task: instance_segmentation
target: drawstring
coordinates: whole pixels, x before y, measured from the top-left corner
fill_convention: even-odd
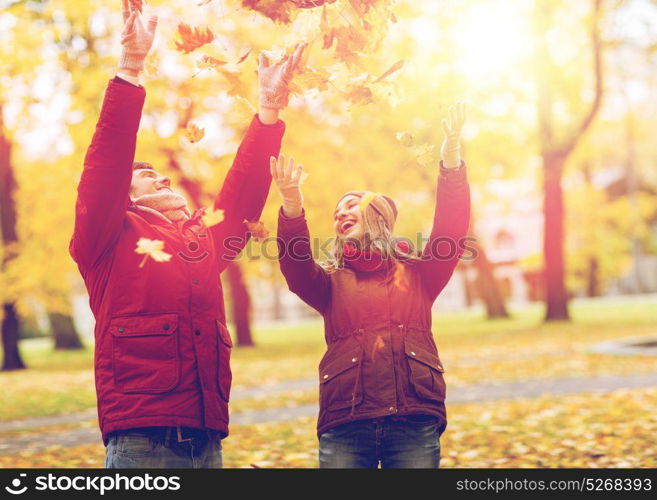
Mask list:
[[[406,356],[405,341],[406,331],[403,324],[398,325],[402,339],[401,345],[403,346],[402,352],[403,360]],[[408,401],[405,393],[407,388],[402,385],[401,390],[401,395],[402,403],[405,410],[408,406]],[[400,366],[404,367],[406,366],[406,362],[402,362]]]
[[[364,330],[360,328],[354,333],[354,337],[360,347],[360,352],[358,362],[356,378],[353,389],[352,394],[351,409],[349,417],[351,420],[354,416],[355,412],[356,401],[356,397],[357,391],[360,385],[362,366],[363,358],[365,351],[362,341],[362,335]]]

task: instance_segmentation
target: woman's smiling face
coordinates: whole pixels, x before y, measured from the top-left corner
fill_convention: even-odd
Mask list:
[[[362,215],[360,207],[360,197],[353,195],[348,195],[341,199],[336,208],[334,215],[334,228],[337,235],[342,238],[361,239],[363,233],[362,226]]]

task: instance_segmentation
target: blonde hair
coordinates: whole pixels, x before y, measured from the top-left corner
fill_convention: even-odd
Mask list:
[[[386,196],[377,194],[361,213],[361,219],[363,231],[363,237],[357,242],[352,238],[344,238],[337,235],[333,242],[333,258],[319,263],[329,274],[344,267],[344,252],[343,245],[348,242],[355,242],[363,250],[368,250],[380,254],[385,262],[389,261],[396,266],[399,260],[410,261],[420,260],[420,256],[411,248],[409,252],[405,253],[394,244],[394,238],[392,231],[397,214],[397,210],[392,199]],[[340,200],[348,195],[353,195],[361,198],[369,192],[361,191],[353,191],[342,196]],[[382,210],[381,203],[385,203],[389,210]],[[384,217],[383,213],[387,213],[388,217]]]

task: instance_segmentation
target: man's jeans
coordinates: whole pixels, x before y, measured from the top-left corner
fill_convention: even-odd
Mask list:
[[[178,442],[176,428],[170,429],[165,433],[153,433],[140,430],[133,430],[119,431],[110,436],[106,451],[105,468],[222,468],[222,451],[221,442],[218,436],[211,437],[193,438],[189,441]]]
[[[413,415],[404,417],[389,417],[356,421],[341,425],[328,430],[320,436],[319,454],[320,468],[377,468],[380,462],[382,468],[438,468],[440,460],[440,434],[436,417],[425,415]]]

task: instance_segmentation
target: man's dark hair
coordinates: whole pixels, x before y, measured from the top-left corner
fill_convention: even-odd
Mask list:
[[[146,162],[141,162],[137,161],[139,162],[133,162],[133,170],[143,169],[147,169],[154,170],[154,168],[150,163]]]

